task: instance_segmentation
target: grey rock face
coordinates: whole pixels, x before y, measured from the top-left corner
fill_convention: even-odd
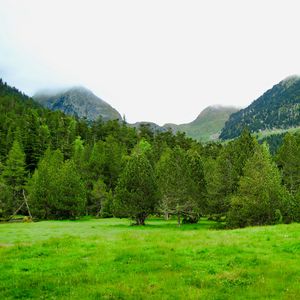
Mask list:
[[[43,106],[52,110],[59,110],[69,115],[75,116],[81,118],[86,118],[89,120],[96,120],[101,116],[104,121],[113,120],[117,119],[122,120],[121,116],[117,110],[112,107],[107,103],[95,95],[89,90],[85,88],[81,87],[75,87],[63,91],[55,92],[40,92],[36,94],[33,98]]]

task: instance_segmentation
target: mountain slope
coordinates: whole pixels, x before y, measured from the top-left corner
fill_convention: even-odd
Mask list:
[[[239,136],[244,127],[248,127],[251,132],[258,132],[264,130],[285,129],[300,126],[300,76],[290,76],[274,86],[246,108],[239,111],[231,115],[229,119],[226,123],[221,133],[220,138],[223,139],[230,139]]]
[[[116,110],[103,100],[99,98],[86,88],[80,87],[74,87],[65,91],[55,92],[40,92],[36,94],[33,98],[42,105],[52,110],[59,110],[69,115],[75,116],[81,118],[86,118],[89,120],[96,120],[100,115],[104,121],[117,119],[121,120],[121,116],[117,110]]]
[[[138,122],[130,124],[129,123],[127,124],[128,126],[136,128],[137,130],[141,130],[141,128],[145,127],[152,131],[153,132],[163,132],[167,131],[167,129],[153,122],[141,121],[143,122]]]
[[[204,109],[198,116],[195,120],[190,123],[178,125],[174,124],[165,124],[163,127],[172,129],[174,131],[181,131],[186,133],[186,135],[194,139],[199,140],[204,142],[218,139],[221,130],[231,114],[237,112],[239,108],[232,107],[228,107],[216,105],[217,106],[210,106]]]

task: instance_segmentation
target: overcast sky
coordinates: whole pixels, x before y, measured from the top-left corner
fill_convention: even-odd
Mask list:
[[[97,0],[25,0],[0,0],[0,75],[4,80],[30,95],[41,89],[74,85],[82,85],[90,89],[98,96],[112,105],[131,122],[146,120],[160,124],[171,122],[179,124],[192,121],[205,106],[217,104],[245,107],[265,91],[284,78],[293,74],[300,74],[300,52],[299,23],[300,1],[284,0],[225,0],[184,0],[180,1],[172,0],[109,0],[105,1]]]

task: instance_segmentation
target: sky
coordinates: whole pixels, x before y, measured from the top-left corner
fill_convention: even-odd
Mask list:
[[[300,74],[300,55],[299,22],[300,1],[296,0],[180,0],[77,0],[0,0],[0,78],[29,95],[43,89],[62,88],[75,85],[85,86],[126,116],[127,122],[150,121],[160,124],[169,123],[180,124],[190,122],[207,106],[216,104],[245,107],[274,85],[289,75]]]

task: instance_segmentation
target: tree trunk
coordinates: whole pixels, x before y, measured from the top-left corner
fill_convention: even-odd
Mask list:
[[[180,214],[178,211],[177,217],[177,221],[178,227],[181,225],[180,218]]]
[[[140,216],[139,214],[136,218],[136,225],[145,225],[145,222],[146,216],[142,214]]]
[[[169,213],[167,212],[164,213],[164,218],[165,220],[169,220]]]

